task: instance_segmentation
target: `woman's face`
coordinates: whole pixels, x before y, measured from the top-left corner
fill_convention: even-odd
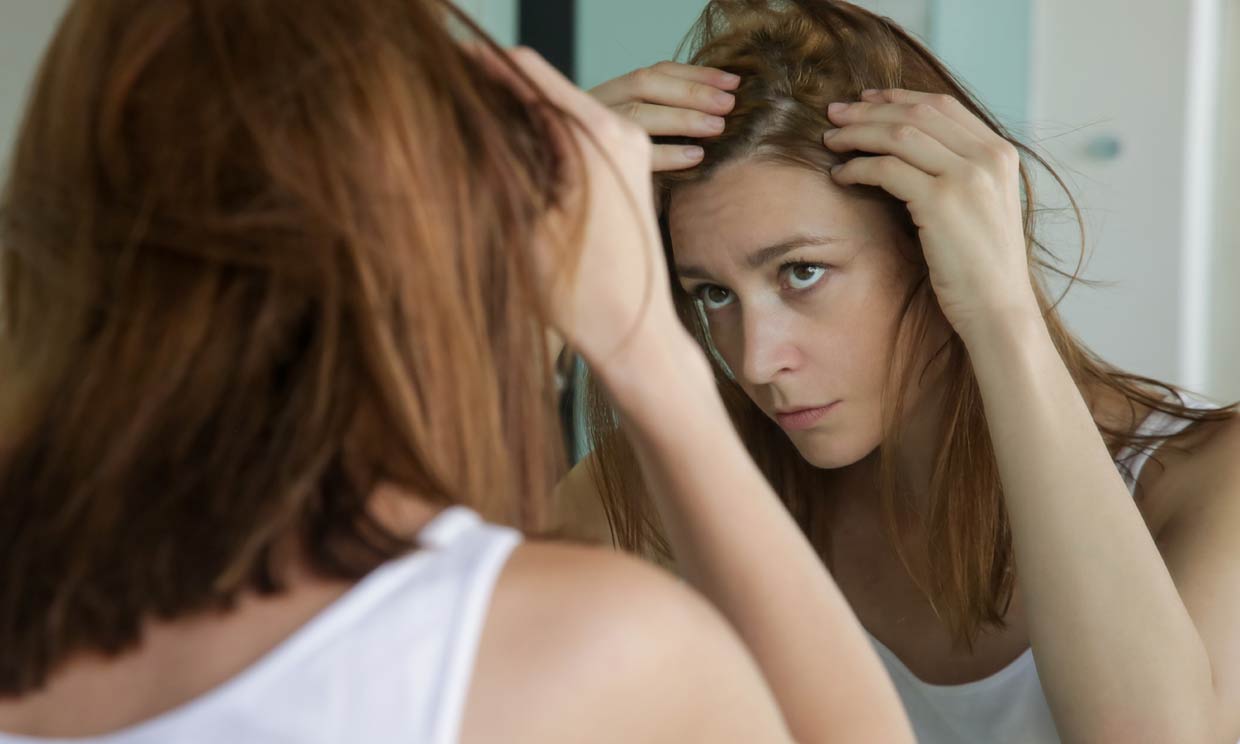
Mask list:
[[[841,468],[858,462],[879,447],[882,431],[882,397],[903,300],[919,269],[900,248],[907,243],[884,204],[847,194],[825,175],[794,166],[749,160],[726,165],[705,181],[679,187],[671,200],[669,217],[679,284],[702,304],[715,347],[749,397],[786,432],[803,457],[818,468]],[[826,406],[830,408],[795,416],[781,414]],[[916,406],[920,395],[909,390],[908,405]]]

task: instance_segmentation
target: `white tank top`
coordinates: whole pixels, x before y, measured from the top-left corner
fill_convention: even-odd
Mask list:
[[[352,742],[371,744],[456,744],[476,652],[496,579],[520,537],[516,531],[487,524],[465,507],[451,507],[437,515],[419,534],[420,550],[379,567],[254,664],[224,684],[174,710],[127,729],[98,737],[66,739],[33,738],[0,734],[0,744],[308,744]]]
[[[895,684],[913,725],[918,744],[1059,744],[1060,740],[1041,686],[1032,650],[1028,649],[1009,665],[989,677],[960,685],[939,685],[926,683],[912,673],[894,653],[873,636],[869,636]],[[1183,431],[1191,422],[1154,410],[1140,425],[1138,433],[1170,437]],[[1117,454],[1116,463],[1128,466],[1120,469],[1131,492],[1151,454],[1129,447]],[[1202,399],[1185,395],[1185,403],[1194,408],[1215,408],[1214,404]]]

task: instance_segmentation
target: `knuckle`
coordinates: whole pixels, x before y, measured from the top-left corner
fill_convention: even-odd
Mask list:
[[[641,103],[637,101],[628,101],[614,107],[613,110],[624,119],[629,121],[636,120],[640,113],[641,109]]]
[[[662,60],[650,66],[650,70],[657,73],[665,73],[663,74],[671,73],[676,67],[674,63],[668,60]]]
[[[911,141],[920,134],[920,130],[913,126],[904,124],[894,126],[891,137],[895,140],[901,142]]]
[[[944,94],[940,93],[933,96],[931,100],[936,108],[943,110],[959,105],[958,99],[948,94]]]
[[[933,106],[927,103],[919,102],[909,106],[909,113],[912,118],[916,120],[923,121],[933,118],[939,114],[938,110]]]
[[[1010,142],[1004,140],[994,147],[993,154],[998,163],[1006,167],[1011,167],[1019,165],[1020,158],[1018,149]]]
[[[709,102],[713,101],[714,89],[704,84],[694,82],[689,84],[687,90],[690,97],[696,100],[704,102]]]
[[[683,110],[678,113],[678,127],[685,131],[707,131],[713,128],[711,125],[714,118],[708,114],[704,114]]]
[[[990,185],[990,179],[988,175],[982,168],[971,166],[964,169],[961,175],[962,183],[967,187],[974,190],[982,190],[986,188]]]
[[[631,71],[627,76],[636,91],[644,91],[650,86],[652,79],[659,74],[651,67],[642,67]]]

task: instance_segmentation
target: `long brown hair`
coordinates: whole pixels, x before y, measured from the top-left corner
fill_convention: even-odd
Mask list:
[[[1036,236],[1037,202],[1029,166],[1043,166],[1065,192],[1067,188],[1041,156],[1015,140],[933,54],[895,23],[851,4],[832,0],[711,0],[690,34],[691,63],[718,67],[743,77],[723,134],[691,141],[704,145],[705,157],[697,167],[660,176],[664,238],[669,270],[673,270],[666,206],[678,186],[707,179],[721,165],[750,157],[825,172],[842,158],[821,145],[829,102],[857,100],[864,89],[904,88],[951,95],[1020,150],[1025,161],[1019,173],[1025,199],[1024,226],[1030,270],[1046,323],[1064,361],[1082,391],[1112,390],[1128,400],[1134,417],[1131,425],[1098,424],[1113,453],[1126,446],[1150,448],[1154,438],[1136,433],[1137,403],[1193,422],[1222,420],[1235,411],[1197,409],[1185,404],[1174,386],[1119,370],[1093,354],[1065,328],[1039,274],[1050,270],[1077,282],[1085,246],[1073,272],[1067,272]],[[905,298],[884,396],[884,438],[878,454],[881,507],[893,549],[958,642],[969,646],[985,625],[1002,627],[1014,584],[1011,534],[979,389],[962,342],[955,334],[933,356],[945,355],[945,393],[927,515],[916,514],[898,477],[894,454],[900,446],[906,392],[924,369],[908,363],[926,342],[930,316],[937,308],[911,219],[902,203],[877,189],[855,188],[857,197],[885,200],[915,251],[922,273]],[[716,381],[740,435],[763,472],[824,557],[829,555],[830,505],[823,472],[810,467],[779,428],[764,415],[718,363]],[[590,432],[595,449],[594,469],[614,538],[620,546],[666,561],[669,556],[656,513],[640,487],[632,453],[599,385],[592,384],[588,396]],[[707,349],[709,332],[689,295],[672,282],[680,317]],[[919,529],[930,552],[910,556],[901,536]]]
[[[498,48],[451,5],[441,0],[77,0],[63,19],[42,65],[15,149],[0,212],[0,380],[0,694],[19,694],[42,686],[51,670],[77,651],[117,653],[138,642],[142,621],[228,607],[242,591],[278,592],[290,537],[320,574],[353,580],[415,545],[372,518],[367,503],[378,482],[392,482],[435,504],[469,504],[491,519],[538,530],[543,496],[563,470],[554,391],[529,253],[546,209],[561,202],[562,163],[547,131],[556,114],[546,100],[526,102],[461,43],[468,34],[495,52]],[[577,255],[565,244],[564,266]]]

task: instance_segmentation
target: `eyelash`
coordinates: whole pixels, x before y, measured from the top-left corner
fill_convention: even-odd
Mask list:
[[[777,275],[781,277],[790,269],[801,268],[821,269],[825,272],[829,271],[829,266],[817,262],[794,260],[786,260],[779,265]],[[703,284],[693,289],[692,294],[696,300],[705,304],[704,293],[708,290],[714,288],[722,288],[718,285],[708,284]],[[822,280],[821,278],[811,286],[800,290],[792,289],[796,292],[807,292],[816,289]],[[713,311],[708,308],[704,308],[708,313]]]

